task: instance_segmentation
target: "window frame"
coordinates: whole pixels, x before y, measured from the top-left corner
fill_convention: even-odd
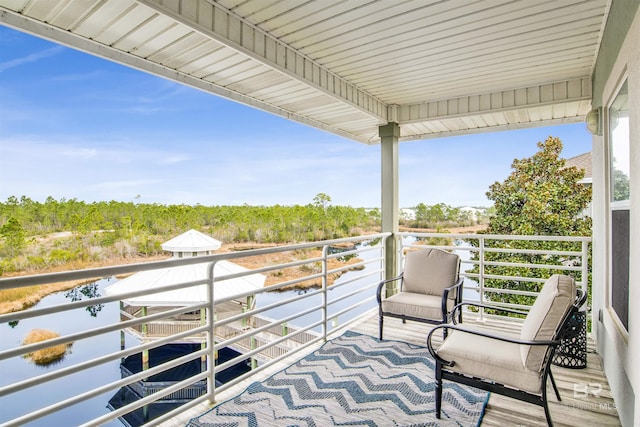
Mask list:
[[[624,212],[630,213],[630,196],[623,200],[614,200],[615,181],[614,174],[614,138],[612,122],[613,116],[612,112],[624,88],[628,96],[628,76],[626,72],[621,78],[613,91],[610,100],[606,105],[605,128],[607,156],[607,177],[608,183],[607,188],[609,193],[606,198],[608,202],[608,219],[609,249],[608,253],[609,279],[607,305],[612,317],[628,338],[629,331],[628,327],[629,311],[629,268],[630,260],[628,247],[620,248],[619,244],[629,244],[630,235],[625,236],[617,242],[613,240],[619,238],[615,229],[625,229],[625,224],[619,223],[614,223],[614,218],[624,218]],[[627,172],[630,168],[630,133],[627,125],[626,142],[626,162]],[[616,273],[627,271],[626,286],[620,284],[619,277],[613,277]],[[626,306],[619,301],[620,291],[626,292]],[[629,103],[627,99],[627,112]],[[622,253],[623,259],[619,258]],[[624,255],[626,250],[626,258]]]

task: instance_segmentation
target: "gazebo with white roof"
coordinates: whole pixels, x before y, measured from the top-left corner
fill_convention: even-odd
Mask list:
[[[174,257],[192,256],[203,255],[207,255],[221,247],[222,243],[218,240],[204,234],[198,231],[192,229],[168,241],[161,245],[163,250],[173,253]]]
[[[208,262],[164,269],[139,272],[106,288],[105,293],[110,296],[120,295],[134,291],[149,290],[182,282],[206,280],[208,272]],[[123,321],[172,308],[199,303],[207,299],[207,285],[204,284],[183,289],[175,290],[136,297],[126,297],[121,300],[121,314]],[[208,255],[221,247],[222,243],[211,237],[192,229],[164,243],[161,247],[177,258]],[[203,309],[200,313],[188,313],[158,322],[152,322],[130,332],[144,340],[148,340],[168,335],[176,332],[176,328],[193,328],[205,320],[205,314]],[[221,281],[214,283],[214,300],[231,297],[264,287],[266,277],[261,274],[252,274],[245,276]],[[254,299],[243,300],[239,299],[217,307],[216,318],[227,317],[254,304]],[[214,265],[214,278],[250,270],[229,261],[221,260]],[[205,337],[192,337],[188,341],[200,341]]]

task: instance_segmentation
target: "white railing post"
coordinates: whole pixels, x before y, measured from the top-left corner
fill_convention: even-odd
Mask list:
[[[327,258],[329,246],[325,245],[322,250],[322,320],[323,336],[323,340],[326,341],[329,330],[328,323],[328,297],[327,293],[328,283],[328,262]]]
[[[484,249],[485,245],[485,241],[484,237],[479,237],[478,246],[479,244],[479,276],[478,280],[479,286],[479,291],[480,305],[485,303],[484,289],[485,259],[485,253]],[[482,322],[486,320],[484,317],[484,310],[481,306],[478,313],[479,315],[477,321]]]
[[[588,295],[588,282],[589,260],[589,241],[582,241],[581,269],[581,286],[586,295]],[[585,304],[585,311],[587,308],[587,304]]]
[[[403,252],[403,248],[404,244],[403,239],[402,237],[396,237],[397,243],[395,247],[396,255],[395,257],[396,261],[396,271],[398,275],[401,271],[402,266],[401,259],[401,255]]]
[[[386,266],[386,260],[387,256],[386,253],[388,248],[387,243],[387,239],[381,239],[381,250],[380,271],[380,275],[379,280],[380,282],[386,279],[387,275]],[[381,292],[383,292],[383,298],[387,298],[387,290],[385,289]],[[401,240],[400,246],[403,244]]]
[[[208,305],[206,311],[207,311],[206,320],[208,328],[206,335],[208,350],[207,356],[208,360],[207,367],[207,393],[209,401],[212,405],[215,401],[215,343],[215,322],[214,285],[214,268],[216,263],[215,261],[210,263],[208,267],[207,286],[207,301]]]

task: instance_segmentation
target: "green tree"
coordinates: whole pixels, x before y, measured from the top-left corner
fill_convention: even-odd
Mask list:
[[[463,226],[474,224],[470,213],[465,211],[458,207],[452,207],[443,203],[439,203],[434,205],[429,206],[423,203],[419,203],[415,208],[415,221],[412,226],[427,228],[435,228],[440,229],[444,227]]]
[[[628,176],[622,171],[618,169],[613,169],[613,178],[614,182],[613,187],[613,201],[620,201],[629,200],[630,194],[630,181]]]
[[[573,167],[566,167],[566,161],[560,157],[562,143],[558,138],[550,137],[543,142],[538,142],[539,151],[529,158],[513,161],[511,174],[505,181],[494,183],[486,194],[488,198],[494,202],[494,212],[484,233],[491,234],[518,235],[542,235],[591,236],[591,218],[580,215],[591,200],[591,188],[578,182],[584,177],[584,171]],[[514,254],[507,251],[497,252],[485,251],[485,260],[491,262],[506,262],[529,264],[545,264],[562,265],[571,263],[575,266],[579,259],[568,259],[558,255],[549,255],[548,250],[580,251],[580,247],[576,243],[527,241],[505,240],[491,242],[497,249],[529,249],[542,251],[542,253]],[[487,265],[485,269],[485,274],[502,276],[506,275],[533,278],[545,278],[557,271],[498,265]],[[518,291],[538,291],[539,284],[524,281],[497,279],[485,279],[485,286]],[[496,293],[491,295],[491,300],[519,304],[532,304],[532,297],[505,293]],[[469,272],[478,272],[478,266]]]
[[[314,197],[313,202],[313,204],[318,207],[320,207],[324,210],[326,211],[328,205],[331,201],[331,197],[325,193],[319,193]]]
[[[494,202],[495,214],[490,220],[487,232],[499,234],[548,235],[583,235],[590,232],[591,223],[590,218],[579,218],[580,214],[591,200],[591,188],[578,183],[584,176],[584,171],[573,167],[566,167],[566,161],[559,157],[562,150],[562,142],[557,138],[550,137],[543,142],[538,143],[539,151],[529,158],[514,161],[512,165],[513,172],[503,183],[497,182],[490,186],[487,197]]]
[[[10,217],[4,225],[0,229],[0,234],[3,238],[11,256],[14,256],[22,250],[26,244],[25,232],[20,222],[15,217]]]
[[[423,203],[419,203],[414,209],[415,212],[416,226],[426,226],[425,224],[427,223],[428,219],[428,206]]]

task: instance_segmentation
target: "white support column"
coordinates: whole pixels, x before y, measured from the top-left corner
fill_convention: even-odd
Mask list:
[[[395,277],[398,273],[397,248],[397,236],[399,224],[399,149],[400,126],[396,123],[391,122],[386,125],[379,127],[379,133],[381,140],[381,212],[382,232],[390,232],[394,234],[386,240],[385,268],[386,278],[390,278]]]

